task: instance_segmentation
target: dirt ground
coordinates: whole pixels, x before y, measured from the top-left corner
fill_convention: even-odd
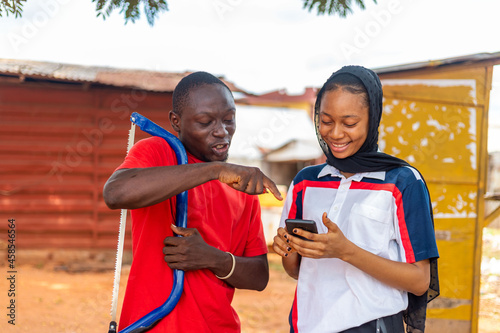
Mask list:
[[[15,326],[8,324],[8,306],[10,300],[7,296],[8,280],[2,279],[0,285],[0,303],[3,313],[0,325],[0,332],[68,333],[73,332],[108,332],[110,303],[114,271],[104,268],[100,271],[94,270],[77,273],[48,265],[40,266],[26,264],[17,267],[15,286],[16,294]],[[237,290],[233,304],[241,319],[243,333],[289,332],[287,320],[295,288],[295,281],[288,277],[281,267],[280,258],[275,254],[270,254],[270,281],[268,287],[262,292]],[[483,262],[487,262],[483,271],[480,307],[479,332],[489,333],[500,332],[500,271],[497,266],[500,261],[500,232],[494,232],[492,237],[486,236]],[[119,302],[121,304],[128,274],[128,266],[123,266]],[[2,269],[7,276],[7,268],[4,264]]]

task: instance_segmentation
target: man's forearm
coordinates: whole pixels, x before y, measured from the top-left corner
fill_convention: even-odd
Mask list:
[[[170,198],[184,191],[188,190],[206,182],[217,178],[217,163],[199,163],[197,164],[181,165],[160,167],[125,169],[116,171],[105,184],[103,192],[104,199],[109,208],[116,209],[135,209],[150,206]]]
[[[269,279],[269,269],[267,257],[265,253],[264,255],[252,257],[235,257],[236,261],[234,271],[230,278],[225,280],[227,283],[235,288],[244,289],[256,290],[260,291],[264,290],[268,283]],[[229,256],[228,254],[228,260],[232,260]],[[229,273],[229,268],[225,273]]]

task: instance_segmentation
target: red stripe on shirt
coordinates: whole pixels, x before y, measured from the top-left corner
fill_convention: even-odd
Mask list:
[[[295,203],[296,203],[298,192],[300,192],[303,188],[304,185],[303,182],[299,182],[298,184],[294,184],[293,191],[292,203],[288,214],[288,218],[292,218],[292,219],[296,217],[297,208]]]
[[[297,184],[294,184],[293,193],[293,199],[288,216],[288,218],[295,218],[297,210],[296,207],[296,203],[297,197],[299,192],[303,190],[302,197],[302,208],[303,206],[303,201],[305,197],[305,191],[307,187],[330,188],[338,189],[340,182],[336,181],[329,181],[327,182],[323,181],[319,181],[303,180]]]
[[[291,316],[292,318],[292,332],[294,333],[298,333],[298,328],[297,324],[298,320],[297,299],[297,288],[296,286],[294,301],[293,303]]]
[[[338,181],[316,181],[308,180],[304,180],[300,183],[305,183],[306,187],[310,187],[329,188],[333,188],[338,189],[340,182]]]
[[[382,184],[363,182],[352,182],[350,189],[372,190],[377,191],[386,191],[391,192],[394,198],[397,209],[397,214],[398,222],[402,243],[405,250],[406,263],[415,263],[415,257],[412,245],[410,239],[406,223],[404,214],[404,210],[402,200],[402,194],[399,190],[394,184],[386,183]]]

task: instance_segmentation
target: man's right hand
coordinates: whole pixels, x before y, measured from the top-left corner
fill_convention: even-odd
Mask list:
[[[263,194],[268,190],[279,200],[283,200],[282,196],[275,183],[258,168],[238,165],[223,162],[221,170],[218,175],[218,179],[219,181],[227,184],[237,190],[249,194]]]
[[[268,190],[279,200],[283,199],[275,183],[257,168],[244,166],[222,162],[210,162],[208,163],[198,163],[157,167],[122,169],[115,171],[105,184],[103,194],[106,203],[110,209],[135,209],[153,205],[170,198],[180,193],[212,180],[218,180],[229,185],[235,189],[250,194],[262,194]]]

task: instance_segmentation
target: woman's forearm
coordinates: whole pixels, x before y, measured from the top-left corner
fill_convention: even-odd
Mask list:
[[[360,248],[351,242],[351,244],[341,259],[354,266],[378,280],[392,287],[410,292],[416,295],[423,295],[428,289],[430,281],[430,267],[429,260],[424,260],[414,263],[406,263],[393,261],[376,255]]]
[[[288,253],[287,257],[282,257],[282,264],[287,274],[291,277],[297,280],[298,279],[300,266],[301,257],[297,252]]]

